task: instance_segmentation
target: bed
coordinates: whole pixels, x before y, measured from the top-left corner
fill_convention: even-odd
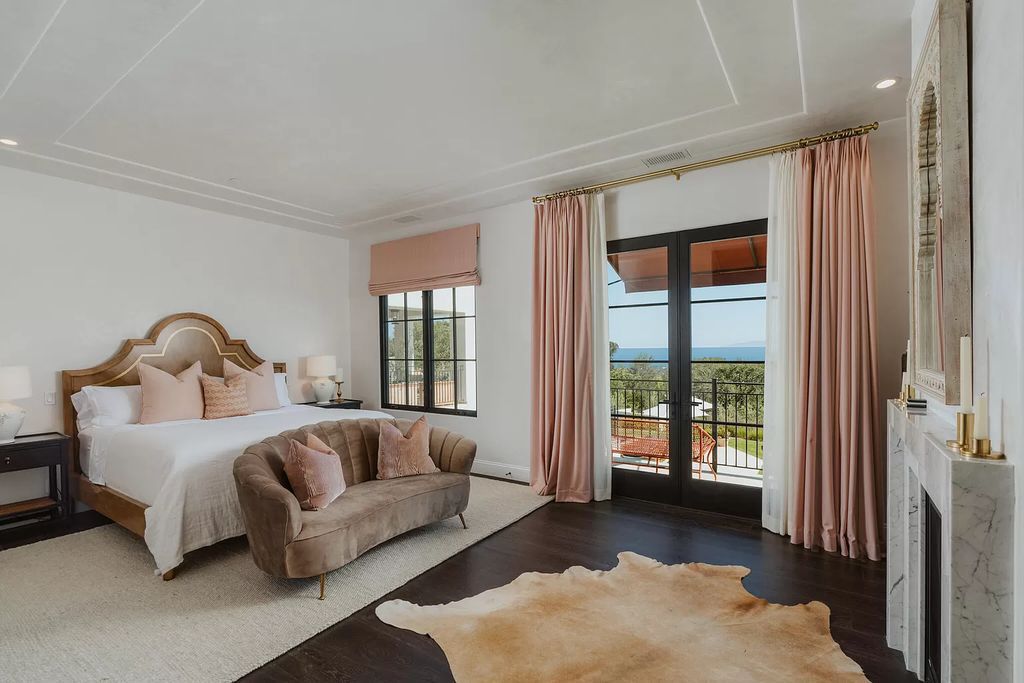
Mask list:
[[[175,374],[199,360],[208,374],[220,376],[224,358],[251,370],[263,362],[243,340],[233,340],[216,320],[200,313],[184,313],[166,317],[155,325],[147,338],[127,340],[109,361],[93,368],[63,371],[62,384],[65,429],[73,438],[71,485],[73,498],[82,502],[144,539],[154,559],[157,573],[171,580],[186,553],[245,533],[232,475],[233,460],[249,445],[286,430],[326,420],[328,414],[316,406],[289,405],[244,416],[212,420],[184,420],[144,425],[91,426],[80,431],[71,397],[86,386],[126,386],[138,384],[138,363],[146,363]],[[375,411],[331,411],[330,419],[352,419],[388,416]],[[274,363],[275,372],[286,372],[284,363]]]

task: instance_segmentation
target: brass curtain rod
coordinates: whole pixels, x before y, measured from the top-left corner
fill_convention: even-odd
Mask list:
[[[678,181],[682,174],[702,169],[812,146],[825,142],[860,136],[878,129],[878,121],[873,123],[834,131],[810,137],[802,138],[788,142],[683,165],[596,184],[533,197],[533,203],[540,203],[553,199],[595,192],[662,177],[675,176]]]

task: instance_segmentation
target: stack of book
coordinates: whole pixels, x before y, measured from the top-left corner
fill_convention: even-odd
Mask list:
[[[927,414],[927,403],[925,399],[921,398],[906,398],[906,410],[908,414]]]

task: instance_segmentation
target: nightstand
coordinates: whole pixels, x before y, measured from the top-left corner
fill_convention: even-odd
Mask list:
[[[17,437],[13,443],[0,444],[0,474],[46,467],[49,469],[49,496],[0,505],[0,524],[43,516],[55,519],[72,514],[69,482],[70,438],[59,432]]]
[[[361,409],[362,401],[358,399],[348,398],[343,398],[341,399],[333,399],[326,403],[320,403],[314,402],[304,403],[301,405],[309,405],[322,408],[345,409]]]

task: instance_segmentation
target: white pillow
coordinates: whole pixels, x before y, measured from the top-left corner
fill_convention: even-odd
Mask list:
[[[275,373],[274,377],[277,396],[279,402],[282,407],[292,405],[292,402],[290,398],[286,381],[287,375],[284,373]]]
[[[142,397],[141,386],[137,385],[113,387],[88,386],[83,389],[91,410],[86,411],[90,418],[91,426],[113,426],[139,423],[142,409]],[[78,419],[82,419],[81,412]]]
[[[76,412],[76,418],[79,431],[84,430],[92,426],[94,414],[92,407],[84,391],[79,391],[71,396],[71,401]]]

